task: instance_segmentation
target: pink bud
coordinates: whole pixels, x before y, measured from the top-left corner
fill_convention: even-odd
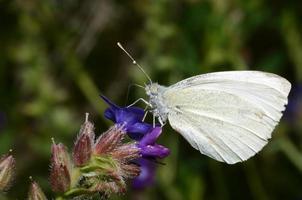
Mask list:
[[[65,192],[69,189],[71,180],[70,179],[70,175],[68,170],[66,166],[60,165],[61,166],[56,166],[51,168],[50,177],[50,181],[52,189],[54,192],[61,193]]]
[[[117,193],[119,193],[120,189],[120,188],[115,182],[111,181],[109,183],[109,181],[107,182],[102,182],[98,183],[91,188],[90,187],[90,191],[95,192],[102,192],[106,194]]]
[[[33,183],[31,183],[28,195],[28,200],[47,200],[46,196],[45,195],[39,185],[34,181],[31,182]]]
[[[53,140],[52,151],[51,164],[50,179],[51,185],[54,192],[56,192],[61,193],[66,191],[69,189],[71,180],[70,181],[70,176],[72,168],[72,164],[69,156],[65,146],[61,143],[60,144],[56,144]]]
[[[122,141],[124,137],[125,133],[121,128],[116,127],[112,127],[98,138],[94,147],[94,152],[97,156],[98,155],[106,154],[112,151],[121,144]]]
[[[7,191],[10,187],[15,177],[15,160],[12,155],[4,155],[0,160],[0,191]]]
[[[78,137],[75,143],[73,151],[73,160],[75,165],[77,166],[81,166],[87,163],[90,159],[92,152],[92,148],[94,141],[95,134],[94,133],[94,125],[90,122],[88,120],[88,113],[86,113],[86,119],[84,123],[81,127],[81,129]]]
[[[139,166],[135,164],[122,164],[121,166],[122,172],[122,176],[126,178],[130,178],[131,179],[137,177],[140,173],[141,171]]]
[[[140,154],[140,150],[136,145],[129,143],[131,144],[125,144],[120,146],[113,151],[111,153],[112,157],[120,161],[121,162],[125,162],[125,163],[138,158],[142,156]]]

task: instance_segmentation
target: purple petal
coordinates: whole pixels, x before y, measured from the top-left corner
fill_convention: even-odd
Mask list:
[[[160,158],[164,158],[170,154],[170,150],[167,148],[161,145],[156,144],[154,145],[149,145],[142,147],[138,147],[141,149],[141,153],[143,157],[151,157]]]
[[[136,107],[122,108],[118,106],[113,103],[107,98],[105,96],[101,95],[102,99],[110,106],[109,108],[105,110],[104,114],[106,118],[111,120],[117,124],[118,125],[122,125],[126,131],[132,139],[139,140],[150,130],[151,126],[152,125],[142,122],[144,116],[144,112],[145,113],[143,109]]]
[[[114,122],[116,122],[115,115],[114,111],[110,108],[109,108],[105,110],[104,115],[106,118]]]
[[[111,108],[115,109],[119,109],[120,107],[115,104],[108,99],[108,98],[103,95],[100,95],[100,96]]]
[[[139,141],[137,140],[141,140],[146,133],[149,132],[152,127],[152,125],[145,123],[137,123],[133,124],[134,125],[128,127],[126,131],[127,131],[128,135],[133,139]]]
[[[130,126],[136,123],[141,121],[142,119],[142,117],[136,113],[130,111],[126,108],[121,108],[123,109],[118,109],[115,113],[116,119],[116,123],[128,125]]]
[[[139,144],[140,146],[144,146],[154,144],[161,133],[162,130],[161,127],[157,127],[153,128],[153,130],[145,135],[141,140]]]
[[[142,120],[143,116],[144,118],[145,111],[143,109],[136,107],[131,107],[127,108],[124,109],[127,109],[127,112],[130,112],[134,114],[139,118]]]
[[[156,168],[156,164],[154,162],[141,158],[143,159],[138,159],[137,162],[141,167],[141,172],[139,176],[134,179],[132,183],[132,187],[136,189],[143,189],[154,184],[155,172]]]

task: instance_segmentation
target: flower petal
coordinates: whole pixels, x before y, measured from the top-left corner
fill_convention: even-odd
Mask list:
[[[160,135],[162,130],[161,127],[156,127],[154,128],[153,129],[153,130],[145,135],[141,140],[139,144],[140,146],[144,146],[154,144],[157,139]]]
[[[131,125],[141,121],[142,119],[143,118],[139,116],[141,115],[137,115],[137,114],[130,111],[126,108],[121,108],[123,109],[120,109],[115,112],[116,122],[116,123],[121,124],[123,124],[131,126]]]
[[[152,125],[145,123],[136,123],[131,126],[126,129],[128,130],[126,130],[130,138],[135,139],[133,140],[137,140],[137,141],[142,139],[146,133],[150,131],[151,128],[152,130]]]
[[[141,171],[139,176],[134,179],[132,183],[132,187],[136,189],[143,189],[153,184],[154,182],[156,166],[156,163],[153,162],[142,158],[137,160],[137,164],[141,165],[140,166]]]
[[[160,158],[164,158],[170,154],[170,150],[167,148],[161,145],[156,144],[154,145],[148,145],[143,147],[139,147],[141,148],[141,153],[143,157],[151,157]]]
[[[136,107],[127,107],[123,108],[118,106],[113,103],[107,98],[105,96],[101,95],[102,99],[110,106],[108,109],[106,109],[104,114],[106,118],[111,120],[118,125],[122,126],[131,138],[135,140],[139,140],[149,131],[152,126],[150,124],[142,122],[145,112],[143,109]]]
[[[111,108],[115,109],[119,109],[120,107],[115,104],[108,99],[108,98],[101,94],[100,96]]]

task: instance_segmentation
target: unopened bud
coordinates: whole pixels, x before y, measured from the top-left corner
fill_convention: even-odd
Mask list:
[[[91,188],[90,189],[91,192],[101,192],[108,195],[108,196],[112,193],[119,193],[120,189],[118,185],[114,182],[113,181],[111,182],[101,182],[95,185]]]
[[[72,166],[69,155],[67,151],[65,146],[61,143],[57,144],[53,141],[52,150],[51,167],[50,176],[50,180],[53,191],[56,192],[61,193],[66,191],[69,189],[71,180],[70,176],[72,168]]]
[[[93,142],[95,135],[94,131],[94,127],[93,122],[92,124],[89,120],[89,113],[86,113],[85,120],[85,122],[83,123],[79,132],[79,135],[83,135],[84,134],[88,136],[89,136],[89,137],[92,141]]]
[[[32,181],[30,187],[28,195],[28,200],[47,200],[47,199],[44,193],[38,184],[34,181]],[[31,176],[30,179],[32,179]]]
[[[122,141],[124,137],[125,133],[121,128],[116,127],[112,127],[98,138],[94,147],[94,152],[97,156],[98,155],[106,154],[112,151],[121,144]]]
[[[139,166],[135,164],[122,164],[121,166],[122,172],[122,176],[126,178],[130,178],[131,179],[137,177],[140,173],[141,171]]]
[[[7,191],[10,187],[15,177],[15,160],[12,155],[4,155],[0,160],[0,191]]]
[[[111,180],[115,182],[118,187],[118,192],[120,193],[124,193],[126,190],[126,184],[123,177],[121,175],[119,171],[112,170],[110,171],[111,170],[107,171],[107,176],[109,176]]]
[[[111,153],[112,157],[116,159],[121,161],[122,162],[128,162],[130,161],[138,158],[141,157],[140,153],[140,149],[133,144],[126,144],[122,145],[117,148],[112,152]]]
[[[75,143],[73,151],[73,160],[75,165],[77,166],[81,166],[87,163],[90,159],[92,152],[92,148],[94,141],[95,134],[94,133],[94,125],[90,122],[88,120],[88,113],[86,113],[86,119],[84,123],[81,127],[81,129],[78,137]]]

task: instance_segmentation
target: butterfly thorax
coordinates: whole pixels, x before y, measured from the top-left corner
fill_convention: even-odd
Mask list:
[[[163,123],[167,120],[168,116],[168,108],[165,102],[165,100],[163,96],[164,91],[165,93],[166,87],[162,86],[157,83],[151,83],[145,87],[146,93],[149,97],[149,102],[151,105],[151,111],[155,117],[158,117],[160,121],[164,122]]]

